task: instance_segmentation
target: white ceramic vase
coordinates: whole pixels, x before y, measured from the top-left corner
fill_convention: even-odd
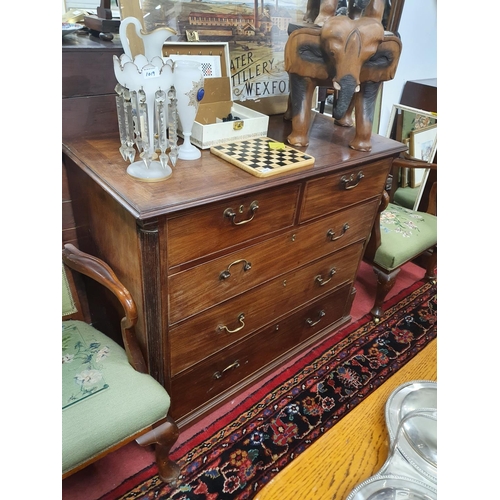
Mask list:
[[[116,78],[124,91],[119,94],[117,105],[122,146],[120,150],[124,158],[132,162],[126,172],[135,178],[147,181],[163,180],[173,173],[166,159],[166,137],[168,93],[173,84],[172,61],[162,57],[162,47],[165,40],[171,36],[172,30],[165,28],[160,28],[149,34],[140,30],[140,24],[136,18],[126,18],[120,25],[120,35],[125,53],[118,57],[113,55],[114,70]],[[135,25],[137,35],[144,41],[145,54],[137,54],[134,58],[125,31],[128,24]],[[141,160],[134,162],[133,145],[135,141]],[[163,137],[159,157],[156,151],[160,141]],[[158,99],[158,92],[164,96]]]
[[[203,88],[204,80],[202,71],[199,62],[193,61],[189,59],[177,59],[173,64],[173,78],[177,101],[177,111],[184,140],[178,151],[178,158],[186,160],[194,160],[201,157],[201,151],[191,143],[191,139],[192,129],[198,109],[199,102],[203,97]]]

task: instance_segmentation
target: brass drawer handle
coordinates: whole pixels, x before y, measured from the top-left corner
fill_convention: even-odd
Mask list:
[[[222,280],[228,279],[231,275],[230,270],[231,266],[232,266],[239,263],[244,263],[243,267],[243,271],[245,271],[250,270],[252,266],[251,263],[244,259],[240,259],[233,262],[228,266],[226,270],[222,271],[219,276],[219,279]]]
[[[248,219],[237,222],[235,222],[236,212],[231,208],[227,208],[224,212],[224,216],[231,219],[232,224],[237,226],[245,224],[253,220],[255,216],[255,213],[259,206],[257,201],[253,201],[250,205],[249,210],[252,216]],[[241,212],[242,206],[241,208],[240,206],[240,214]]]
[[[360,171],[355,177],[353,173],[349,177],[345,176],[342,176],[341,181],[341,188],[345,190],[349,190],[355,188],[360,182],[364,177],[364,175],[362,171]]]
[[[242,325],[237,328],[233,330],[230,330],[227,326],[223,325],[219,325],[217,328],[221,331],[222,330],[226,330],[226,332],[231,334],[239,331],[244,328],[245,324],[244,321],[245,317],[244,313],[241,313],[238,317],[238,322]]]
[[[306,321],[306,323],[311,327],[317,325],[326,314],[324,310],[322,310],[319,312],[319,316],[317,320],[315,321],[309,318]]]
[[[341,238],[346,232],[350,227],[348,223],[343,224],[342,233],[338,236],[335,237],[335,231],[334,231],[331,229],[328,230],[327,235],[330,239],[330,241],[335,241]]]
[[[336,273],[336,268],[332,268],[329,273],[329,276],[327,280],[323,279],[321,275],[317,275],[315,278],[315,281],[317,281],[321,287],[327,284],[332,278]]]
[[[218,371],[214,373],[213,377],[214,379],[218,379],[222,378],[225,373],[230,370],[238,368],[240,366],[239,361],[240,360],[236,360],[236,361],[225,368],[221,371]]]

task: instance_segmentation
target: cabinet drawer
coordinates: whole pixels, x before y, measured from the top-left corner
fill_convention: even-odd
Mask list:
[[[309,181],[306,185],[303,207],[300,216],[301,222],[333,212],[364,200],[381,194],[391,165],[391,159],[385,159],[336,174]]]
[[[252,290],[171,328],[169,332],[170,346],[166,346],[171,355],[171,374],[176,374],[210,355],[251,334],[277,318],[324,294],[340,285],[353,280],[360,259],[364,241],[360,241],[308,265],[286,274]]]
[[[281,321],[277,321],[268,327],[245,340],[233,345],[178,375],[173,377],[171,393],[172,401],[171,413],[174,419],[191,411],[229,388],[297,346],[322,330],[332,325],[347,313],[346,308],[353,283],[347,283],[332,293],[324,296],[313,303]]]
[[[336,213],[318,221],[297,228],[281,235],[206,263],[175,274],[169,277],[169,323],[173,324],[202,311],[225,300],[229,299],[286,272],[366,237],[370,230],[376,210],[379,204],[378,198]]]
[[[207,206],[200,210],[167,221],[168,257],[168,267],[176,266],[233,246],[256,237],[272,233],[293,225],[298,201],[299,183],[283,188],[261,192],[239,198],[235,198]]]

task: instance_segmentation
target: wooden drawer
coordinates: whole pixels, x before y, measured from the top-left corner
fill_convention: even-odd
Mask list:
[[[169,323],[173,324],[207,309],[212,306],[242,293],[269,280],[363,238],[369,233],[379,200],[373,199],[368,202],[336,213],[318,221],[289,231],[283,234],[260,243],[173,275],[169,277]]]
[[[260,236],[293,226],[298,200],[300,185],[294,184],[283,188],[265,191],[239,198],[233,198],[220,203],[210,205],[186,215],[167,220],[168,258],[168,264],[169,268],[213,253]],[[230,212],[235,213],[234,217],[229,216]],[[255,205],[259,207],[252,210]]]
[[[246,336],[250,335],[275,319],[345,283],[353,280],[360,259],[364,241],[359,241],[330,255],[282,276],[239,296],[169,329],[170,346],[166,346],[171,354],[171,373],[176,374],[194,364]]]
[[[171,414],[174,419],[203,404],[276,359],[342,318],[345,314],[352,283],[347,283],[332,293],[324,296],[294,314],[275,322],[268,327],[243,341],[233,345],[178,375],[173,377],[171,395],[172,401]]]
[[[339,173],[309,181],[306,185],[303,205],[300,216],[300,221],[303,222],[344,208],[381,194],[391,165],[390,159],[385,159]]]

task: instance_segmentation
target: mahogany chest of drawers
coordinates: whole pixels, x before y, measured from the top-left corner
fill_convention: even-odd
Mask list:
[[[354,130],[334,126],[331,118],[317,114],[312,126],[307,153],[315,157],[315,165],[263,179],[255,177],[204,150],[198,161],[179,161],[169,179],[155,183],[140,182],[128,176],[118,149],[119,141],[116,132],[92,137],[67,139],[63,145],[63,158],[73,199],[78,199],[88,233],[82,241],[91,242],[93,251],[110,263],[136,300],[139,310],[138,334],[152,375],[165,385],[172,398],[171,415],[182,427],[200,418],[301,351],[313,345],[348,321],[355,290],[353,284],[392,161],[405,148],[400,143],[378,136],[372,138],[373,148],[371,153],[355,151],[346,146]],[[268,136],[284,142],[290,126],[279,116],[271,116]]]

